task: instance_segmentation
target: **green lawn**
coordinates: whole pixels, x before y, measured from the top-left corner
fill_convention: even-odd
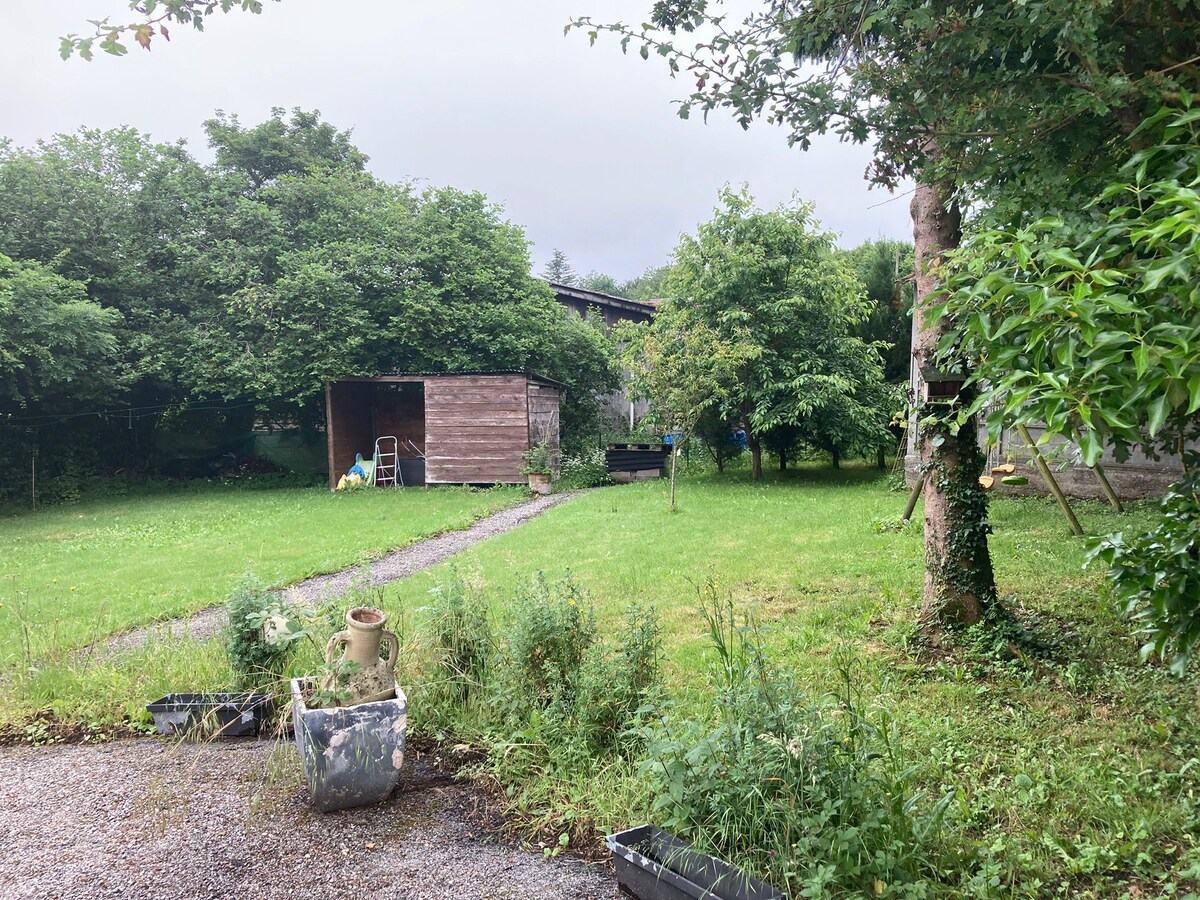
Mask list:
[[[174,617],[223,602],[232,587],[247,573],[277,585],[362,563],[422,537],[465,527],[482,515],[518,501],[525,494],[515,489],[477,491],[455,488],[334,494],[321,487],[245,490],[223,483],[210,486],[90,502],[0,519],[0,672],[25,656],[24,635],[29,634],[34,657],[51,655],[147,622]]]
[[[557,577],[567,572],[592,595],[600,621],[612,626],[628,604],[654,604],[664,625],[670,692],[702,717],[711,708],[703,690],[708,651],[695,586],[709,575],[768,626],[771,645],[814,694],[829,690],[834,651],[848,647],[855,657],[869,703],[887,708],[902,725],[908,752],[930,797],[954,793],[954,837],[973,849],[979,896],[1121,896],[1124,884],[1140,885],[1146,896],[1170,890],[1171,874],[1198,862],[1196,800],[1200,795],[1200,742],[1195,724],[1197,679],[1179,682],[1137,661],[1137,641],[1099,596],[1100,573],[1082,571],[1083,541],[1073,538],[1051,501],[993,496],[991,548],[1001,595],[1046,646],[1040,663],[1022,663],[971,644],[933,659],[917,651],[915,637],[923,577],[919,516],[911,531],[886,530],[878,523],[896,519],[905,501],[868,470],[801,471],[754,484],[741,475],[689,477],[681,488],[679,513],[669,513],[663,483],[647,483],[595,491],[457,557],[452,565],[485,588],[500,616],[515,583],[537,569]],[[587,802],[600,830],[622,827],[646,812],[626,806],[638,790],[606,784]],[[1085,527],[1096,532],[1140,528],[1149,518],[1144,504],[1119,517],[1099,503],[1076,505]],[[392,589],[396,610],[420,608],[429,587],[446,577],[446,563]]]
[[[993,495],[991,550],[1004,602],[1041,642],[1042,649],[1021,660],[972,638],[930,654],[916,639],[923,573],[920,522],[903,531],[892,527],[905,501],[869,469],[801,470],[753,484],[741,473],[688,475],[681,483],[679,512],[668,512],[664,482],[643,483],[593,491],[388,589],[383,601],[397,630],[418,641],[431,587],[447,577],[450,564],[483,588],[500,620],[517,583],[539,570],[556,579],[568,572],[593,600],[602,629],[613,629],[629,604],[656,606],[664,628],[666,687],[682,710],[703,717],[711,711],[704,674],[711,658],[697,606],[698,586],[709,576],[766,626],[773,651],[814,695],[830,689],[834,654],[854,655],[865,700],[896,718],[926,800],[953,793],[948,840],[966,856],[961,869],[948,874],[949,896],[1154,896],[1186,891],[1200,871],[1200,733],[1195,725],[1197,678],[1177,681],[1137,660],[1137,641],[1100,596],[1100,574],[1082,570],[1083,548],[1050,501]],[[114,501],[1,520],[0,640],[9,661],[19,654],[21,621],[41,623],[50,646],[78,646],[97,635],[218,602],[246,570],[278,583],[349,564],[421,535],[456,526],[517,497],[515,492],[432,491],[331,496],[320,489],[212,492]],[[144,702],[169,690],[224,688],[231,678],[218,641],[153,645],[122,660],[53,661],[0,675],[0,727],[21,728],[38,709],[87,726],[142,718]],[[634,766],[606,766],[579,783],[548,786],[534,818],[571,817],[607,831],[649,816]],[[1098,503],[1077,505],[1084,527],[1095,532],[1140,529],[1150,518],[1143,504],[1120,517]],[[420,692],[416,690],[410,727],[421,730]],[[310,665],[316,651],[309,648],[296,665]]]

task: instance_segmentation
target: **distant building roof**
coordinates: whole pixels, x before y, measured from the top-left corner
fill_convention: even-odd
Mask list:
[[[621,312],[629,313],[651,319],[655,313],[654,304],[631,300],[604,293],[575,286],[551,282],[547,282],[561,302],[565,297]]]

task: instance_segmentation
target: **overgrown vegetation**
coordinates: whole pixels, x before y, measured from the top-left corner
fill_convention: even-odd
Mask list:
[[[538,800],[572,785],[585,792],[599,770],[613,766],[628,769],[645,737],[638,728],[660,688],[660,627],[653,607],[628,608],[620,626],[609,639],[600,639],[591,602],[569,576],[553,581],[540,573],[517,584],[505,598],[494,625],[480,591],[452,569],[444,581],[431,590],[425,650],[428,665],[413,690],[414,703],[425,711],[413,724],[419,732],[478,745],[488,756],[475,772],[494,779],[506,792],[512,804],[524,814],[543,805],[537,830],[586,840],[590,840],[588,809],[572,809],[552,801],[547,808]]]
[[[584,446],[576,453],[564,453],[560,466],[558,486],[564,489],[570,490],[601,486],[610,483],[604,448],[595,446]]]
[[[672,711],[651,730],[642,770],[652,790],[654,820],[724,858],[736,857],[796,897],[843,895],[925,897],[937,894],[946,839],[940,830],[953,796],[926,798],[911,784],[916,770],[902,749],[899,726],[887,710],[863,698],[853,655],[839,651],[832,659],[828,692],[810,695],[785,668],[771,662],[763,633],[753,618],[741,622],[730,598],[710,579],[700,591],[701,612],[714,653],[707,681],[713,700],[713,716],[696,720]]]
[[[1088,561],[1099,561],[1108,567],[1107,580],[1123,613],[1138,626],[1138,633],[1148,638],[1142,649],[1143,659],[1155,656],[1170,661],[1171,671],[1180,677],[1187,671],[1200,637],[1200,465],[1193,464],[1190,474],[1170,488],[1160,507],[1160,517],[1151,530],[1127,537],[1123,532],[1117,532],[1093,544]]]

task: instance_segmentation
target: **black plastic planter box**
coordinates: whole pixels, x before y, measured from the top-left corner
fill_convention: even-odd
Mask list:
[[[670,447],[662,444],[609,444],[606,450],[606,466],[609,474],[624,472],[639,472],[661,470],[665,466]]]
[[[778,890],[728,863],[697,851],[688,843],[652,825],[645,825],[607,836],[605,842],[612,854],[621,891],[641,900],[783,900],[783,894]]]
[[[148,705],[147,709],[152,715],[158,733],[169,735],[185,735],[191,737],[234,737],[257,736],[273,707],[272,697],[265,694],[247,692],[202,694],[180,693],[170,694]]]

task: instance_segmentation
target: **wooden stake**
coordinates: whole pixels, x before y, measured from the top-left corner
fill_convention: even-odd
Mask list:
[[[1120,500],[1111,485],[1101,464],[1098,462],[1091,468],[1099,482],[1104,493],[1110,504],[1117,513],[1123,513],[1123,507]]]
[[[906,524],[911,518],[914,512],[916,505],[924,487],[925,477],[918,477],[910,493],[902,518],[902,522]]]
[[[1018,424],[1017,429],[1029,447],[1033,459],[1045,483],[1055,498],[1063,512],[1075,536],[1082,537],[1084,532],[1066,497],[1047,464],[1037,448],[1025,424]]]

